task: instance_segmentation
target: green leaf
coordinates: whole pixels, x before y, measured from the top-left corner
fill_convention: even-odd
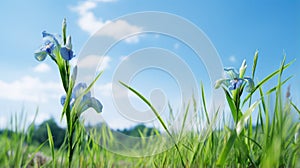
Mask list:
[[[55,164],[56,160],[55,160],[54,145],[53,137],[51,131],[51,130],[48,124],[45,126],[47,126],[47,130],[48,134],[49,145],[51,149],[52,159],[52,164],[54,168],[56,167]]]
[[[34,151],[35,152],[31,153],[31,155],[29,159],[27,161],[23,167],[27,167],[28,165],[32,160],[35,156],[47,142],[46,140],[45,142],[44,142],[37,147]]]
[[[179,138],[180,140],[183,134],[185,125],[189,110],[190,104],[190,102],[189,102],[186,108],[183,120],[182,125],[179,136]]]
[[[258,49],[255,53],[253,64],[252,71],[252,79],[254,79],[256,69],[258,58]]]
[[[295,60],[283,66],[282,69],[279,69],[275,71],[266,77],[256,85],[256,86],[252,91],[252,92],[247,95],[242,104],[242,106],[247,102],[255,91],[268,81],[272,78],[279,73],[281,73],[281,71],[289,67]]]
[[[76,114],[71,116],[73,117],[76,116],[76,117],[81,114],[80,108],[78,108],[80,106],[83,96],[87,94],[89,92],[96,82],[100,77],[103,73],[103,71],[101,71],[95,78],[91,83],[85,90],[85,91],[80,94],[77,98],[74,103],[74,105],[71,111],[71,114]],[[100,107],[101,107],[101,109],[96,112],[102,112],[102,106],[102,105],[97,102],[96,103],[94,99],[93,101],[87,103],[91,103],[95,108]],[[77,110],[79,109],[79,111]]]
[[[259,101],[256,101],[256,102],[252,104],[242,117],[240,119],[237,124],[236,129],[237,135],[239,135],[243,129],[245,125],[245,124],[250,116],[251,116],[252,113],[259,103]]]
[[[246,61],[247,60],[243,60],[242,64],[239,70],[239,78],[243,78],[246,71],[247,66]]]
[[[290,102],[290,103],[296,111],[300,114],[300,111],[298,107],[291,101]]]
[[[124,83],[121,81],[119,81],[120,83],[121,84],[128,89],[138,96],[143,102],[147,104],[154,113],[157,118],[167,133],[171,138],[172,139],[177,151],[178,151],[179,155],[180,155],[181,163],[183,167],[186,167],[184,162],[183,159],[183,158],[178,146],[169,130],[168,129],[165,123],[161,117],[158,112],[152,104],[142,95],[137,91]]]
[[[278,86],[276,86],[272,88],[267,91],[266,94],[267,95],[271,94],[271,93],[276,91],[277,87]],[[290,76],[282,82],[281,81],[281,85],[283,85],[294,76]]]
[[[201,81],[201,87],[202,101],[203,106],[206,118],[209,125],[210,125],[210,121],[207,109],[206,104],[205,95],[203,83]]]
[[[226,144],[223,148],[221,153],[219,157],[218,156],[217,165],[222,165],[220,166],[224,165],[225,161],[226,162],[227,157],[228,157],[231,150],[237,137],[237,135],[235,131],[231,131],[231,135]]]
[[[64,18],[62,24],[62,33],[63,45],[67,44],[66,43],[66,26],[67,28],[66,18]]]
[[[66,98],[65,103],[63,109],[63,111],[61,117],[61,121],[65,113],[67,117],[67,121],[70,115],[69,112],[66,111],[69,111],[70,103],[69,105],[71,97],[73,88],[74,88],[75,81],[73,80],[71,80],[69,84],[69,89],[66,95]]]
[[[163,127],[170,136],[172,136],[163,120],[156,109],[152,105],[145,97],[135,90],[129,86],[124,83],[120,81],[121,84],[128,89],[134,93],[149,106],[152,111],[153,111],[157,118],[159,120]]]
[[[244,140],[245,139],[243,139],[240,137],[239,136],[236,140],[236,146],[234,147],[237,147],[242,155],[244,155],[244,157],[247,157],[249,153],[248,147],[247,146]]]
[[[236,123],[238,118],[237,114],[237,110],[233,99],[232,98],[230,94],[227,90],[228,89],[223,88],[224,91],[226,96],[226,99],[230,108],[231,112],[233,118],[235,123]]]

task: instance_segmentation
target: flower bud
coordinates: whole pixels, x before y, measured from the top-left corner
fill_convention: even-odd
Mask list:
[[[220,87],[224,82],[226,79],[220,79],[215,82],[215,87],[214,85],[215,89],[221,88]]]
[[[66,45],[66,49],[67,47],[69,50],[73,50],[72,49],[71,36],[68,36],[66,43],[65,47]]]
[[[239,70],[239,78],[243,78],[247,67],[246,60],[243,60],[242,64]]]
[[[64,17],[62,24],[62,32],[63,44],[67,43],[66,42],[66,31],[67,23],[66,25],[66,20]]]

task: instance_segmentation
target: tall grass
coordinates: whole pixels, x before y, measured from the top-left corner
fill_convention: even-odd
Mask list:
[[[185,130],[186,119],[183,119],[182,131],[174,132],[168,128],[168,123],[173,121],[164,121],[155,108],[146,98],[133,88],[123,83],[122,84],[138,96],[148,105],[155,114],[167,134],[156,134],[156,136],[168,137],[173,147],[161,153],[142,157],[133,157],[120,155],[107,150],[105,145],[114,146],[123,146],[116,139],[110,129],[104,126],[99,130],[93,129],[87,134],[83,123],[77,123],[74,138],[77,146],[74,150],[72,167],[77,167],[213,167],[217,166],[224,167],[300,167],[300,138],[296,136],[300,128],[300,112],[297,105],[292,102],[289,98],[284,96],[283,86],[287,83],[290,77],[283,79],[284,70],[289,67],[291,63],[286,64],[284,59],[280,67],[268,76],[257,83],[252,92],[242,96],[238,105],[231,102],[230,93],[224,91],[227,97],[229,109],[234,110],[241,109],[237,113],[236,120],[232,120],[235,124],[226,120],[218,120],[224,112],[218,110],[212,118],[209,117],[205,97],[203,85],[201,85],[202,96],[201,109],[197,111],[197,100],[191,99],[192,101],[185,108],[185,117],[190,110],[194,109],[195,114],[202,114],[197,116],[203,116],[208,124],[205,130],[201,132],[194,130]],[[52,131],[48,126],[48,133],[49,139],[41,145],[32,145],[31,140],[33,129],[33,123],[28,129],[24,129],[25,125],[18,125],[18,118],[13,118],[15,126],[10,129],[17,133],[4,132],[0,138],[0,161],[1,167],[68,167],[68,160],[65,156],[68,148],[66,143],[58,150],[53,147]],[[146,138],[140,133],[143,140],[141,145],[147,150],[152,151],[160,150],[162,142],[158,141],[153,141],[154,143],[148,144]],[[277,84],[265,91],[262,86],[273,78],[277,78]],[[35,159],[41,151],[45,158],[45,163],[38,163]],[[257,54],[254,58],[254,65],[252,69],[252,78],[254,78],[258,58]],[[201,119],[197,119],[199,125],[203,124]],[[254,118],[253,112],[257,112],[257,118]],[[132,153],[138,152],[132,147]],[[273,98],[276,103],[271,103]],[[172,113],[172,107],[170,107],[170,113]],[[142,150],[139,146],[136,150]],[[98,145],[101,140],[102,146]],[[295,120],[296,115],[299,119]]]

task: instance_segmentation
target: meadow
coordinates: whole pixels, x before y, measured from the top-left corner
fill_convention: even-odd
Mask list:
[[[206,121],[210,123],[204,134],[196,131],[176,132],[171,132],[165,127],[166,134],[152,133],[156,136],[169,136],[173,140],[174,146],[168,150],[156,155],[141,157],[134,157],[118,155],[105,149],[105,146],[100,146],[97,140],[101,139],[112,145],[118,145],[113,138],[107,135],[111,135],[110,129],[103,127],[94,134],[87,134],[83,125],[76,128],[76,136],[77,142],[73,157],[72,167],[212,167],[216,166],[225,167],[300,167],[300,142],[299,133],[300,125],[299,121],[300,113],[298,107],[288,98],[293,94],[288,91],[282,91],[282,87],[288,83],[288,79],[281,79],[283,71],[292,64],[287,64],[283,61],[281,67],[255,85],[255,90],[242,97],[241,104],[245,104],[249,103],[251,95],[258,91],[260,96],[259,100],[255,102],[244,111],[232,128],[232,123],[219,122],[218,124],[222,124],[222,129],[216,129],[215,121]],[[54,149],[53,139],[51,134],[54,130],[48,129],[48,140],[41,144],[33,143],[31,141],[34,130],[34,123],[28,128],[21,124],[24,118],[12,117],[12,123],[20,123],[18,124],[13,124],[9,130],[13,130],[13,132],[6,131],[2,133],[0,141],[1,150],[0,157],[0,163],[1,167],[66,167],[69,165],[67,157],[67,139],[59,149]],[[272,88],[265,91],[261,88],[270,78],[278,77],[278,84]],[[204,89],[202,89],[202,108],[199,112],[204,114],[207,113]],[[149,101],[132,88],[124,84],[127,87],[140,96],[149,106],[155,112],[154,108]],[[144,148],[152,148],[153,151],[161,146],[159,141],[148,146],[145,141]],[[229,106],[233,105],[231,102],[231,93],[224,88]],[[254,110],[257,109],[259,114],[257,118],[252,118],[251,114]],[[276,100],[274,104],[268,102],[273,95]],[[166,121],[161,120],[161,125],[166,125]],[[192,104],[185,108],[192,108],[196,104]],[[222,113],[216,113],[216,117]],[[248,125],[256,125],[253,127]],[[295,121],[295,116],[298,117]]]
[[[63,22],[62,38],[59,42],[54,35],[43,32],[44,43],[34,57],[41,62],[49,56],[57,65],[66,95],[61,98],[62,110],[62,117],[67,123],[65,136],[62,145],[56,149],[53,136],[56,130],[47,125],[47,139],[41,143],[33,142],[33,136],[36,128],[33,120],[29,127],[25,126],[26,116],[12,116],[11,123],[7,130],[3,131],[0,137],[0,167],[300,167],[300,113],[299,106],[293,102],[291,98],[293,94],[287,87],[291,77],[284,78],[283,74],[288,67],[293,65],[293,61],[286,64],[285,57],[280,66],[264,78],[254,82],[255,73],[259,58],[257,51],[253,59],[253,67],[249,68],[244,60],[239,69],[225,68],[226,78],[216,81],[215,89],[222,89],[226,98],[226,111],[217,110],[214,116],[209,117],[204,86],[200,83],[201,93],[201,109],[197,110],[197,100],[190,101],[185,107],[182,125],[179,131],[169,130],[169,124],[172,120],[167,121],[163,119],[149,100],[132,87],[120,81],[122,85],[140,98],[152,111],[161,125],[163,130],[159,131],[153,131],[146,135],[147,129],[138,130],[138,137],[142,139],[141,143],[129,142],[122,143],[132,143],[131,153],[126,156],[118,154],[106,148],[112,146],[121,151],[127,149],[114,136],[114,132],[104,125],[98,128],[87,129],[80,119],[80,115],[88,108],[92,108],[101,114],[103,105],[95,98],[91,97],[90,90],[103,72],[98,74],[93,82],[89,85],[81,83],[76,84],[77,67],[71,67],[69,61],[74,57],[72,49],[71,37],[66,36],[66,21]],[[207,126],[201,130],[184,128],[189,124],[186,119],[191,108],[198,118],[196,125],[203,125],[203,117]],[[277,84],[269,88],[263,87],[272,79],[277,79]],[[162,141],[167,141],[170,147],[165,151],[156,153],[164,147]],[[138,157],[140,150],[148,151],[147,156]],[[231,121],[221,120],[225,115],[230,115]],[[247,68],[250,76],[245,76]],[[170,115],[172,115],[172,107],[169,107]],[[253,115],[256,111],[257,117]]]

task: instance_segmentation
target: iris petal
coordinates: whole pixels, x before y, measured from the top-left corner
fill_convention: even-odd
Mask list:
[[[248,77],[243,78],[247,81],[248,85],[247,86],[247,90],[245,91],[251,92],[252,92],[252,91],[254,88],[254,80],[253,82],[252,78]]]
[[[72,50],[71,50],[66,47],[61,47],[60,52],[61,55],[64,60],[68,61],[72,59],[75,55],[74,55]]]
[[[231,79],[238,78],[239,76],[239,75],[236,69],[232,67],[225,67],[224,70]]]
[[[242,79],[238,79],[237,83],[236,84],[236,89],[240,87],[243,83],[243,80]]]
[[[93,108],[97,113],[101,113],[103,108],[103,106],[100,101],[93,97],[91,97],[91,92],[89,91],[83,96],[79,105],[80,106],[77,106],[77,112],[79,116],[82,112],[83,112],[89,108]],[[76,99],[84,93],[87,88],[87,85],[84,83],[78,83],[74,88],[72,92],[71,100],[70,104],[70,108],[72,109],[75,103]],[[61,103],[63,106],[66,100],[66,96],[65,95],[61,97]]]
[[[72,93],[75,98],[79,97],[84,91],[87,87],[88,86],[84,83],[79,83],[74,87],[73,92],[74,93]]]
[[[93,97],[90,97],[90,98],[83,102],[83,106],[80,113],[81,113],[88,109],[89,108],[93,108],[97,113],[101,113],[103,108],[103,106],[100,102],[100,101]]]
[[[220,87],[222,84],[226,86],[229,90],[234,90],[239,88],[244,84],[242,83],[247,82],[247,91],[249,92],[253,91],[254,87],[254,83],[251,77],[244,77],[245,72],[247,67],[246,60],[243,60],[243,61],[238,73],[236,69],[232,67],[225,67],[224,70],[227,75],[227,78],[225,79],[220,79],[216,81],[215,86],[216,89]]]
[[[55,42],[56,45],[59,45],[58,39],[61,38],[57,35],[55,35],[45,32],[47,31],[43,31],[42,33],[42,37],[45,39],[49,39],[54,42]]]
[[[230,81],[231,85],[229,86],[229,90],[234,90],[238,88],[243,84],[243,80],[238,78],[237,78],[235,79],[234,79]]]
[[[47,52],[42,50],[40,50],[34,53],[34,55],[36,60],[41,61],[45,60],[46,56],[47,56]]]
[[[217,80],[214,87],[216,88],[214,89],[217,89],[223,84],[227,86],[228,86],[228,83],[229,79],[220,79],[218,80]]]
[[[65,104],[66,96],[67,95],[63,95],[63,97],[62,95],[60,101],[62,106],[63,105]]]

